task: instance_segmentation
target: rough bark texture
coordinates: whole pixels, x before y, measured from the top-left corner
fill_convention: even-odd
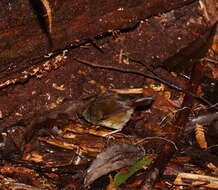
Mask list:
[[[207,27],[203,14],[199,8],[199,2],[190,3],[189,1],[174,1],[166,3],[157,1],[152,1],[142,5],[140,1],[134,1],[134,5],[120,1],[109,6],[106,1],[100,3],[103,11],[99,17],[89,16],[93,21],[88,21],[79,15],[88,14],[83,11],[79,12],[72,11],[72,19],[59,18],[62,14],[57,11],[67,12],[63,15],[70,17],[71,13],[66,7],[72,10],[74,6],[64,4],[70,1],[64,2],[55,12],[53,28],[52,38],[56,47],[61,48],[77,39],[84,40],[82,39],[92,38],[105,32],[109,29],[117,29],[130,28],[137,23],[139,23],[136,27],[130,30],[120,30],[118,37],[110,34],[96,40],[97,45],[102,49],[103,53],[91,45],[82,46],[78,48],[69,49],[67,53],[61,53],[48,60],[42,61],[32,67],[25,67],[34,63],[28,60],[41,56],[48,52],[46,36],[42,33],[35,17],[26,1],[14,1],[8,4],[2,0],[3,11],[0,11],[1,17],[5,19],[1,26],[3,33],[1,42],[3,50],[1,54],[1,77],[0,86],[8,88],[1,91],[0,108],[4,121],[4,125],[7,126],[7,121],[16,121],[21,118],[25,118],[33,114],[49,109],[51,104],[61,99],[68,97],[75,99],[95,93],[107,88],[118,88],[141,87],[144,85],[143,77],[99,69],[94,69],[77,62],[73,59],[74,55],[78,58],[93,61],[99,64],[118,66],[122,68],[144,69],[144,66],[131,62],[130,59],[134,59],[142,62],[147,65],[151,65],[156,59],[162,61],[173,55],[206,31]],[[89,4],[87,3],[82,5],[78,4],[78,10],[82,9],[89,10],[89,14],[94,11],[95,7],[86,8]],[[104,21],[108,20],[104,26],[97,26],[94,21],[99,19],[105,14]],[[116,10],[122,6],[129,10],[126,12]],[[166,73],[165,78],[177,82]],[[55,88],[55,85],[59,86],[64,85],[62,90]],[[159,13],[175,8],[175,9],[164,14]],[[149,8],[149,13],[145,7],[153,7],[153,9]],[[16,82],[18,85],[7,86]],[[68,30],[60,28],[69,26]],[[139,21],[149,17],[151,18],[140,22]],[[73,30],[74,27],[78,28],[78,32]],[[6,16],[8,10],[12,13]],[[158,13],[159,16],[150,17]],[[21,14],[18,18],[17,11]],[[27,68],[18,72],[23,67]],[[182,6],[184,2],[188,5]],[[96,84],[91,82],[96,80]],[[19,8],[23,8],[21,12]],[[129,13],[131,9],[133,13]],[[27,18],[23,20],[20,18]]]
[[[9,74],[23,67],[31,65],[36,60],[53,50],[65,48],[67,46],[74,44],[79,41],[84,41],[99,35],[105,34],[112,30],[117,30],[131,28],[135,26],[140,20],[144,20],[160,13],[166,12],[173,9],[181,7],[195,1],[193,0],[184,0],[180,1],[176,0],[164,1],[160,0],[144,1],[140,0],[132,1],[119,0],[107,1],[103,0],[99,1],[88,0],[76,1],[69,0],[63,1],[58,0],[54,1],[49,0],[52,18],[51,21],[52,29],[51,36],[53,43],[53,48],[49,47],[48,39],[41,29],[33,10],[27,0],[11,1],[4,0],[0,2],[0,16],[1,20],[0,27],[1,34],[0,39],[0,57],[1,61],[0,66],[1,77],[3,77],[5,72]]]
[[[53,112],[55,107],[62,113],[69,107],[63,107],[62,100],[70,98],[70,101],[75,102],[91,95],[107,91],[114,88],[141,88],[156,81],[146,79],[142,76],[135,74],[91,67],[75,60],[82,60],[96,64],[117,67],[125,70],[129,69],[146,73],[148,68],[153,68],[163,79],[184,88],[184,81],[174,77],[162,68],[156,68],[154,62],[161,63],[173,56],[183,48],[187,46],[204,34],[214,21],[208,20],[209,17],[215,19],[213,8],[209,11],[207,16],[198,0],[138,0],[134,1],[126,0],[47,0],[51,9],[50,21],[45,13],[44,18],[51,24],[50,35],[54,46],[50,46],[48,37],[38,21],[37,16],[27,0],[14,1],[10,0],[1,0],[0,5],[0,162],[3,166],[0,172],[0,181],[4,190],[10,187],[28,189],[28,186],[22,187],[25,183],[43,190],[46,185],[50,189],[60,189],[68,183],[73,184],[72,189],[79,189],[83,184],[82,180],[84,176],[82,172],[97,153],[102,151],[109,143],[136,143],[139,139],[116,134],[117,139],[111,140],[96,136],[104,130],[97,128],[93,135],[86,134],[93,131],[95,127],[81,123],[74,124],[70,118],[66,118],[71,125],[66,126],[65,118],[57,119],[58,127],[53,122],[52,118],[48,121],[47,114]],[[157,106],[151,114],[156,123],[161,113]],[[146,133],[144,126],[144,120],[140,120],[143,133],[139,132],[142,136]],[[6,176],[15,179],[15,183],[8,183]],[[148,142],[145,149],[149,146],[153,149],[159,147]],[[32,128],[28,124],[32,121],[39,121]],[[147,89],[150,96],[155,96],[155,91]],[[20,120],[29,121],[27,125],[23,126]],[[46,179],[46,175],[38,176],[38,170],[40,174],[49,173]],[[26,183],[31,175],[32,181]],[[161,100],[158,104],[155,99],[155,103],[161,106]],[[46,121],[45,125],[40,120]]]

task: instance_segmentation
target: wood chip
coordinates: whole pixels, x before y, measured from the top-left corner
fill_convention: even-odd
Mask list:
[[[209,176],[195,174],[187,173],[179,173],[176,179],[175,178],[174,184],[181,185],[198,186],[202,186],[208,188],[218,189],[218,178]]]

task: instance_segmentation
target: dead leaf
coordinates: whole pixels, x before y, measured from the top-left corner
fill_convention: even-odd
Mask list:
[[[143,152],[141,148],[138,146],[127,144],[123,143],[125,144],[119,144],[109,147],[104,151],[97,155],[96,159],[92,162],[91,166],[88,168],[84,183],[86,187],[87,186],[100,177],[109,173],[115,170],[128,166],[132,165],[134,163],[143,156]]]

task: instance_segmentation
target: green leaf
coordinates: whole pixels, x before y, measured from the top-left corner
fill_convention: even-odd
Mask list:
[[[143,167],[146,166],[147,166],[151,163],[152,159],[148,156],[144,156],[141,160],[138,161],[133,165],[128,168],[128,172],[127,173],[123,173],[119,172],[115,175],[114,181],[116,186],[118,186],[125,182],[125,181],[139,170]]]

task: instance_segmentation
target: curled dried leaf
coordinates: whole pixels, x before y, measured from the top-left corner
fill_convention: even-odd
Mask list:
[[[144,153],[143,153],[142,149],[138,146],[127,144],[123,143],[125,144],[119,144],[109,147],[104,151],[97,155],[96,159],[92,162],[91,166],[88,168],[84,183],[86,187],[87,186],[100,177],[109,173],[115,170],[128,166],[132,165],[134,163],[142,157]]]

